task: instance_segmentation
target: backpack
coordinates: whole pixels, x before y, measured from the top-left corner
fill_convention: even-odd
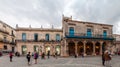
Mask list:
[[[28,53],[26,57],[27,59],[31,57],[30,56]]]
[[[35,53],[35,54],[34,58],[38,58],[38,53]]]

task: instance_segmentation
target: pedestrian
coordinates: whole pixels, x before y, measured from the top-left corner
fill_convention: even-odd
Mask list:
[[[28,63],[29,66],[30,64],[30,62],[31,56],[29,51],[28,54],[26,56]]]
[[[82,56],[84,59],[84,52],[82,52]]]
[[[12,61],[13,55],[11,51],[9,54],[10,60],[11,63]]]
[[[37,64],[38,54],[36,51],[34,54],[35,64]]]
[[[49,60],[50,52],[49,50],[47,54],[48,58]]]
[[[105,58],[105,64],[107,67],[111,67],[111,63],[110,60],[111,62],[111,57],[109,53],[108,55],[108,51],[106,51],[104,56]]]
[[[56,50],[55,55],[56,60],[57,58],[58,52]]]
[[[43,51],[41,58],[41,59],[45,59],[45,53]]]
[[[76,59],[78,56],[78,54],[76,52],[74,56]]]
[[[105,66],[105,59],[104,52],[102,52],[102,65]]]

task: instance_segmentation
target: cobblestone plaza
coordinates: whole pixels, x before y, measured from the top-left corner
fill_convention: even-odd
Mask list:
[[[0,67],[104,67],[106,66],[102,66],[102,65],[101,61],[102,63],[101,56],[97,56],[93,57],[89,56],[91,57],[87,57],[81,58],[83,57],[73,58],[75,57],[60,58],[56,59],[52,57],[49,58],[51,59],[47,59],[47,57],[44,61],[44,58],[42,61],[40,57],[39,56],[38,63],[39,64],[34,64],[34,60],[32,58],[32,62],[31,66],[28,66],[27,63],[26,57],[13,57],[13,62],[10,62],[9,60],[9,56],[2,56],[4,57],[0,57]],[[120,59],[119,61],[120,57],[120,56],[113,56],[112,58],[111,65],[112,63],[112,67],[120,67]]]

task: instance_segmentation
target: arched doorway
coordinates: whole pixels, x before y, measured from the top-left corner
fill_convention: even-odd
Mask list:
[[[100,43],[98,41],[95,45],[95,51],[96,55],[99,55],[100,53]]]
[[[82,55],[83,51],[84,51],[84,47],[82,42],[80,41],[79,43],[78,41],[77,50],[78,55]]]
[[[106,42],[103,42],[102,47],[102,53],[104,53],[106,49]]]
[[[27,49],[26,45],[22,45],[22,53],[23,55],[27,54]]]
[[[39,52],[39,46],[35,45],[34,46],[34,52],[40,53]]]
[[[75,43],[73,42],[69,42],[68,45],[68,50],[69,56],[71,56],[75,55]]]
[[[60,45],[58,45],[55,47],[55,51],[57,51],[57,55],[60,55],[61,52],[59,51],[61,51],[60,48],[61,50]]]
[[[50,52],[50,46],[46,46],[46,52],[45,52],[47,56],[48,52],[49,50]]]
[[[93,43],[91,42],[87,42],[86,45],[86,54],[88,55],[92,55],[93,53]]]

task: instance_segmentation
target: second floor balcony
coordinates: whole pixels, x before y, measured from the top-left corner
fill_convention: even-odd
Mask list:
[[[110,40],[114,40],[114,39],[112,35],[107,35],[97,34],[93,34],[81,33],[71,33],[73,34],[69,33],[65,33],[65,37],[68,38],[77,38],[90,39],[99,39]]]
[[[16,45],[16,42],[15,41],[11,41],[10,44],[12,45]]]
[[[0,33],[1,32],[5,34],[9,34],[9,32],[4,30],[0,29]]]
[[[43,39],[39,40],[32,40],[28,39],[24,40],[20,39],[16,39],[16,42],[61,42],[61,40],[47,40]]]

